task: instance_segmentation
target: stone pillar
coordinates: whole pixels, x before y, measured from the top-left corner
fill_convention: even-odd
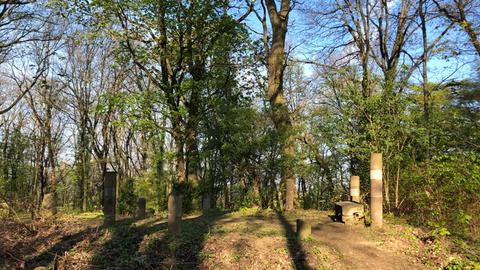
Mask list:
[[[360,180],[359,176],[353,175],[352,177],[351,175],[350,190],[351,201],[354,202],[360,203]]]
[[[10,216],[10,208],[8,204],[4,202],[5,203],[0,203],[0,219],[5,218],[11,217]]]
[[[51,217],[57,214],[57,206],[56,195],[55,191],[50,193],[46,193],[43,198],[41,205],[41,209],[40,214],[43,217]]]
[[[310,222],[301,219],[297,219],[296,221],[297,237],[300,239],[304,239],[308,238],[311,234],[311,226]]]
[[[171,234],[176,235],[180,234],[181,232],[182,210],[182,197],[183,196],[172,193],[168,196],[168,229]]]
[[[104,221],[104,225],[107,226],[113,225],[115,223],[116,205],[116,179],[117,173],[112,171],[107,171],[105,177],[103,188],[103,203]]]
[[[371,156],[370,177],[371,179],[371,198],[370,207],[372,223],[372,226],[380,228],[383,224],[383,208],[382,185],[382,177],[383,173],[382,170],[383,166],[382,159],[382,153],[372,153]]]
[[[137,202],[137,218],[142,219],[144,219],[146,215],[146,199],[144,198],[139,198]]]
[[[202,211],[204,212],[208,211],[211,207],[211,200],[209,195],[208,194],[204,194],[204,196],[202,198]]]

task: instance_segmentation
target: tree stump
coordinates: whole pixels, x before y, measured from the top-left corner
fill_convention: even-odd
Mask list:
[[[168,198],[168,229],[171,234],[176,235],[180,234],[181,232],[182,210],[182,196],[171,193]]]
[[[146,199],[144,198],[139,198],[137,204],[137,218],[142,219],[144,219],[146,215]]]
[[[305,239],[311,236],[311,223],[308,221],[307,220],[297,219],[296,222],[297,233],[297,237],[300,239]]]

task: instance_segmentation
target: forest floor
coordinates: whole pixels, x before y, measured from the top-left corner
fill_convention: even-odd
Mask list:
[[[33,269],[39,265],[57,269],[370,269],[480,269],[480,265],[472,263],[467,265],[466,258],[478,260],[480,251],[470,245],[462,247],[446,236],[435,236],[398,220],[386,217],[383,229],[374,229],[358,225],[347,225],[332,221],[328,212],[312,211],[298,211],[284,215],[270,210],[243,209],[236,212],[214,212],[201,216],[189,216],[184,218],[182,236],[176,238],[168,234],[165,218],[152,217],[141,220],[126,218],[119,220],[116,225],[108,228],[102,227],[102,217],[100,213],[87,213],[79,215],[63,215],[54,219],[32,222],[0,221],[0,269]],[[295,218],[312,220],[312,237],[300,241],[295,235]]]

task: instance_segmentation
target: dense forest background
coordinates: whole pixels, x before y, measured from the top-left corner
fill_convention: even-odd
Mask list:
[[[405,217],[413,224],[440,229],[465,237],[478,239],[480,232],[480,103],[479,55],[480,2],[475,0],[409,0],[267,1],[156,1],[78,0],[27,1],[7,0],[0,4],[0,199],[14,209],[38,215],[45,194],[56,194],[58,211],[85,211],[101,209],[102,184],[108,169],[118,172],[117,193],[119,213],[130,214],[135,211],[137,197],[147,198],[147,206],[158,213],[166,210],[168,194],[174,190],[183,193],[185,212],[198,211],[208,200],[212,207],[227,209],[256,206],[281,210],[297,208],[326,210],[348,194],[350,174],[360,175],[362,201],[369,201],[369,160],[371,152],[382,152],[384,159],[384,211]]]

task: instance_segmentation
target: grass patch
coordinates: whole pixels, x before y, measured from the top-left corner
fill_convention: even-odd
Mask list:
[[[73,216],[73,217],[81,219],[93,219],[102,218],[104,215],[102,211],[97,211],[93,212],[85,212],[71,215]]]
[[[262,229],[255,232],[254,233],[255,236],[262,237],[272,237],[283,236],[283,232],[282,232],[278,230],[272,229]]]

